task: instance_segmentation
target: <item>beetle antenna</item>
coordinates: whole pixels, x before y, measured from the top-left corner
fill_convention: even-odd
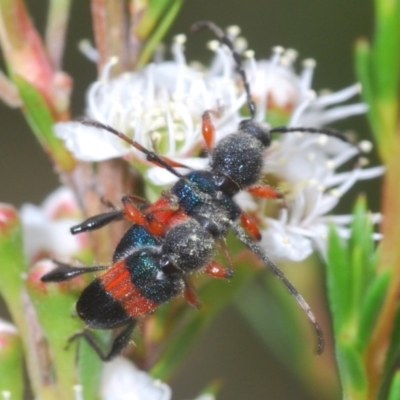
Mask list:
[[[316,320],[316,318],[309,305],[289,280],[285,276],[281,270],[275,265],[265,253],[260,246],[255,243],[245,232],[240,226],[232,222],[230,225],[236,234],[239,240],[244,244],[262,260],[266,266],[268,266],[274,274],[280,279],[303,310],[312,324],[316,333],[317,339],[317,353],[320,354],[323,352],[325,346],[323,332]]]
[[[249,83],[247,77],[241,58],[240,54],[236,51],[232,42],[220,27],[211,21],[203,20],[205,21],[199,21],[195,23],[191,26],[191,32],[197,32],[205,28],[211,30],[220,41],[228,47],[231,52],[237,67],[237,70],[242,79],[246,94],[247,98],[247,103],[251,116],[251,120],[255,118],[256,107],[251,97]]]
[[[165,157],[160,156],[153,152],[147,149],[139,143],[133,140],[123,133],[119,131],[108,125],[102,123],[98,121],[88,119],[84,119],[79,122],[87,126],[91,126],[96,128],[103,129],[117,136],[141,152],[145,154],[148,161],[154,164],[164,168],[170,172],[174,175],[179,178],[184,178],[174,167],[189,168],[182,164],[173,161]]]
[[[359,167],[361,163],[362,153],[361,149],[357,145],[352,142],[341,132],[337,130],[330,128],[321,128],[299,127],[292,127],[281,126],[270,129],[270,133],[272,134],[274,133],[283,134],[295,132],[301,132],[313,134],[323,134],[327,136],[336,138],[354,147],[357,151],[354,167]]]

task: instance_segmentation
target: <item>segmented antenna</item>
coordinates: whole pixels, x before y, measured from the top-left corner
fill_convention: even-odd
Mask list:
[[[236,234],[239,240],[244,244],[263,261],[265,265],[269,267],[274,274],[280,279],[303,310],[312,324],[314,328],[317,338],[317,353],[320,354],[323,352],[325,346],[323,332],[316,320],[316,318],[309,305],[293,285],[284,275],[280,269],[272,262],[262,249],[262,248],[249,238],[245,232],[240,226],[233,222],[230,225]]]
[[[275,133],[282,134],[296,132],[301,132],[313,134],[323,134],[332,137],[336,138],[354,147],[357,151],[357,155],[355,155],[355,159],[354,168],[360,167],[361,165],[362,152],[360,148],[355,144],[350,141],[343,133],[334,129],[328,128],[321,128],[299,127],[291,127],[281,126],[270,129],[271,134]]]
[[[56,268],[46,274],[42,276],[41,281],[44,282],[62,282],[73,278],[79,275],[86,273],[101,271],[108,269],[108,266],[78,267],[74,267],[63,263],[56,260],[52,260],[57,266]]]
[[[349,141],[347,137],[343,135],[343,133],[334,129],[328,128],[320,128],[298,127],[294,127],[278,126],[280,127],[271,128],[270,131],[271,134],[276,133],[283,133],[300,132],[316,134],[323,134],[340,139],[340,140],[349,144],[355,145]]]
[[[115,129],[110,126],[94,120],[85,119],[80,121],[83,125],[90,126],[106,130],[111,133],[117,136],[126,142],[134,147],[141,152],[145,154],[148,161],[159,166],[164,168],[170,172],[174,175],[179,178],[184,178],[174,167],[178,167],[185,168],[189,169],[189,167],[171,160],[165,157],[160,156],[153,152],[147,149],[139,143],[131,139],[123,133]]]
[[[246,93],[247,99],[247,104],[251,115],[251,119],[255,118],[256,107],[251,97],[250,91],[250,87],[244,67],[239,53],[235,50],[232,42],[220,27],[213,22],[205,20],[194,23],[191,27],[191,32],[197,32],[205,28],[211,30],[219,40],[229,48],[232,54],[237,67],[238,72],[241,76]],[[354,167],[359,167],[362,153],[358,146],[350,141],[340,132],[336,130],[328,128],[289,127],[282,126],[271,129],[269,133],[279,133],[302,132],[314,134],[324,134],[331,137],[334,137],[355,147],[358,153],[356,159]]]
[[[250,88],[245,70],[239,53],[235,50],[232,42],[227,36],[222,29],[213,22],[204,20],[206,21],[199,21],[195,23],[191,26],[191,32],[197,32],[205,28],[211,30],[220,41],[228,47],[232,54],[234,60],[236,64],[238,73],[239,73],[242,79],[244,87],[246,92],[247,100],[247,104],[251,115],[251,119],[255,118],[256,107],[251,97]]]

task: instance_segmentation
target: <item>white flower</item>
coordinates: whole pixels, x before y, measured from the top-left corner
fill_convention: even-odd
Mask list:
[[[138,369],[134,364],[122,357],[118,357],[108,363],[104,363],[104,367],[100,391],[101,400],[170,400],[172,397],[172,392],[169,386],[159,380],[155,379],[145,372]],[[214,400],[214,396],[210,395],[202,395],[195,400]]]
[[[84,247],[85,241],[85,235],[77,235],[75,236],[70,233],[70,227],[80,222],[78,207],[71,191],[65,187],[61,187],[47,197],[40,207],[30,204],[24,204],[21,209],[20,214],[22,222],[25,254],[28,260],[32,262],[44,256],[48,256],[60,258],[69,257],[75,254]]]
[[[306,259],[316,248],[324,256],[326,252],[326,243],[329,223],[335,223],[340,235],[348,238],[350,233],[347,226],[351,221],[351,215],[327,215],[337,204],[342,196],[359,180],[369,179],[382,175],[384,170],[382,166],[365,169],[355,168],[347,172],[336,172],[336,170],[352,158],[357,153],[357,149],[353,146],[325,136],[299,134],[289,134],[274,143],[266,153],[264,169],[265,175],[281,183],[285,193],[285,204],[280,210],[276,219],[264,213],[265,201],[257,202],[249,196],[243,195],[237,199],[244,209],[252,212],[256,210],[258,218],[262,219],[262,246],[275,261],[283,260],[300,261]],[[379,216],[374,215],[374,223],[378,220]]]
[[[227,28],[227,34],[233,42],[237,51],[247,56],[248,60],[245,66],[253,99],[257,106],[257,113],[256,118],[261,121],[265,121],[292,126],[320,127],[341,119],[351,116],[365,113],[368,108],[366,104],[360,103],[345,105],[338,105],[357,95],[361,89],[360,85],[356,84],[334,93],[324,93],[317,97],[312,89],[312,80],[316,63],[313,59],[308,59],[303,62],[303,70],[297,75],[294,66],[297,56],[297,52],[291,48],[286,50],[279,46],[274,47],[272,56],[268,59],[255,60],[253,51],[247,49],[247,43],[245,39],[239,36],[240,28],[236,26]],[[210,47],[216,52],[212,67],[212,73],[227,76],[235,73],[235,65],[230,51],[225,47],[218,46],[218,42],[214,41]],[[270,118],[270,114],[278,112],[279,117]]]
[[[194,168],[203,168],[207,163],[207,159],[192,157],[194,151],[198,149],[201,138],[201,117],[205,110],[213,110],[215,114],[214,123],[217,130],[217,139],[236,130],[240,119],[239,111],[245,100],[245,95],[240,93],[231,72],[227,75],[217,75],[189,66],[186,62],[183,50],[184,36],[179,34],[174,43],[172,49],[175,61],[161,62],[148,65],[142,71],[125,73],[114,78],[110,78],[110,71],[115,60],[111,61],[105,68],[99,80],[92,84],[87,93],[87,117],[109,125],[127,135],[149,149]],[[145,156],[110,133],[74,122],[66,122],[55,125],[57,135],[64,140],[67,148],[71,150],[76,158],[86,161],[99,161],[133,154],[136,159],[145,160]],[[153,170],[149,174],[152,181],[158,184],[165,184],[164,175],[171,183],[175,177],[168,173],[158,175],[160,168],[152,166]]]
[[[187,65],[184,55],[182,35],[173,44],[174,61],[148,65],[143,71],[130,73],[112,79],[108,76],[112,63],[104,70],[102,78],[91,86],[88,93],[88,117],[98,120],[126,133],[144,146],[196,169],[205,169],[209,159],[191,156],[200,142],[201,115],[206,110],[212,109],[217,112],[214,122],[217,130],[217,141],[226,135],[236,131],[241,117],[239,112],[246,102],[243,85],[238,76],[231,52],[217,41],[211,41],[208,45],[215,55],[210,68],[201,71]],[[263,202],[256,202],[244,194],[237,197],[244,210],[255,211],[263,223],[263,244],[274,259],[302,260],[316,248],[325,252],[328,221],[336,222],[342,235],[347,236],[350,216],[328,216],[344,193],[358,180],[371,178],[382,174],[382,167],[366,169],[357,168],[346,172],[337,173],[337,169],[357,154],[356,147],[323,135],[290,133],[280,137],[266,153],[264,173],[285,184],[286,207],[281,209],[277,218],[264,212]],[[359,93],[360,85],[356,84],[336,92],[317,96],[311,87],[315,64],[314,60],[305,60],[302,72],[296,73],[294,65],[297,55],[295,51],[276,47],[270,59],[255,61],[253,52],[246,50],[247,42],[239,36],[239,27],[230,27],[227,31],[237,50],[248,57],[245,67],[252,94],[257,106],[256,120],[282,125],[318,128],[344,118],[366,112],[367,107],[364,103],[343,104]],[[136,159],[145,160],[143,156],[109,133],[75,123],[63,123],[56,126],[57,134],[64,139],[68,147],[79,158],[92,161],[133,154]],[[146,173],[151,182],[162,185],[172,183],[176,178],[167,171],[153,166]]]
[[[238,194],[237,200],[244,210],[255,213],[262,222],[262,245],[274,260],[284,260],[301,261],[317,249],[324,255],[326,251],[326,242],[329,222],[335,223],[341,235],[345,237],[350,236],[347,226],[351,221],[351,216],[326,216],[331,212],[345,192],[358,180],[373,178],[383,173],[383,167],[364,169],[357,168],[347,172],[337,173],[336,170],[358,153],[357,147],[323,135],[294,133],[289,133],[280,137],[266,152],[264,174],[278,180],[285,189],[285,205],[275,218],[265,210],[266,201],[257,202],[246,193]],[[256,61],[252,52],[246,51],[249,59],[246,65],[251,92],[257,107],[256,119],[291,126],[318,128],[344,118],[366,112],[367,106],[362,103],[340,105],[360,92],[361,87],[357,84],[334,93],[316,96],[311,86],[315,62],[307,59],[300,74],[296,74],[293,65],[297,55],[294,50],[285,50],[276,46],[271,59]],[[218,47],[213,65],[215,73],[221,73],[229,65],[233,66],[232,56],[227,49]],[[247,47],[243,40],[237,36],[241,31],[237,28],[228,30],[237,49]],[[374,216],[375,222],[380,216]]]
[[[264,175],[273,177],[284,187],[285,203],[275,218],[265,210],[267,202],[257,201],[246,193],[238,194],[237,200],[244,210],[255,213],[262,222],[262,245],[274,260],[284,260],[301,261],[317,249],[324,255],[326,251],[326,242],[329,222],[335,223],[342,237],[349,237],[348,225],[351,221],[351,215],[337,216],[328,216],[345,192],[358,180],[373,178],[383,174],[383,166],[367,169],[356,168],[347,172],[337,173],[336,170],[357,154],[357,147],[323,135],[295,133],[289,133],[282,136],[267,150],[265,158]],[[344,118],[366,112],[367,106],[362,103],[341,105],[360,92],[360,85],[356,84],[334,93],[326,94],[317,97],[311,86],[315,64],[314,60],[306,60],[301,74],[295,74],[294,63],[298,54],[294,50],[275,47],[271,59],[256,61],[253,52],[247,51],[248,60],[246,64],[251,93],[257,106],[256,119],[290,126],[318,128]],[[233,65],[232,56],[226,48],[218,48],[213,65],[216,74],[226,69],[226,65]],[[245,41],[237,36],[241,31],[236,28],[228,31],[238,51],[246,47]],[[375,214],[374,223],[380,217]]]
[[[257,118],[261,120],[268,120],[268,113],[275,108],[288,113],[288,126],[297,126],[320,127],[350,116],[365,113],[368,108],[365,104],[361,103],[331,107],[349,100],[360,92],[361,86],[356,84],[334,93],[324,93],[317,97],[312,89],[312,79],[316,63],[313,59],[304,60],[303,69],[300,74],[296,74],[293,65],[297,55],[295,51],[290,49],[286,51],[280,47],[275,47],[273,56],[268,60],[255,61],[252,57],[248,62],[252,92],[258,106],[258,113]]]

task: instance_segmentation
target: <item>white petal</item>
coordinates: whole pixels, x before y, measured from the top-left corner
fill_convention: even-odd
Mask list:
[[[315,99],[314,106],[319,107],[325,107],[330,105],[344,102],[361,92],[361,85],[357,83],[353,85],[332,93],[326,94],[321,95],[316,101]]]
[[[310,110],[309,112],[305,112],[299,121],[306,126],[322,126],[327,125],[333,122],[357,115],[364,114],[368,111],[368,105],[361,103],[344,106],[331,108],[326,110],[319,111]]]
[[[57,136],[64,141],[66,147],[74,154],[75,158],[84,161],[103,161],[109,159],[123,156],[130,152],[130,148],[124,145],[122,140],[116,137],[111,133],[101,129],[84,125],[78,122],[62,122],[55,124],[54,128]]]
[[[160,186],[166,185],[170,185],[176,182],[178,178],[167,170],[160,167],[151,167],[146,173],[147,178],[154,184]],[[205,169],[209,162],[208,158],[193,157],[191,158],[175,159],[173,160],[188,166],[189,167],[194,170],[199,170]],[[176,168],[178,172],[184,175],[190,172],[190,169]]]
[[[45,214],[50,218],[56,218],[61,209],[64,216],[67,212],[72,215],[76,214],[79,209],[75,198],[73,192],[69,188],[65,186],[61,186],[61,187],[52,192],[45,200],[42,204],[42,208]]]
[[[243,191],[240,191],[234,198],[235,202],[239,205],[241,209],[245,210],[247,212],[252,211],[256,211],[258,207],[253,196],[247,192]]]
[[[0,319],[0,332],[10,334],[14,334],[15,336],[18,332],[17,328],[14,325],[7,321],[1,318]]]
[[[269,224],[267,229],[262,231],[262,238],[261,245],[272,260],[276,262],[288,260],[298,262],[303,260],[311,254],[313,250],[311,240],[303,236],[290,233],[277,223]],[[272,222],[269,218],[267,222]]]
[[[52,256],[61,258],[70,257],[82,249],[85,244],[85,235],[81,235],[75,236],[70,234],[70,227],[80,222],[74,217],[80,213],[75,199],[71,190],[65,187],[61,187],[49,195],[40,207],[30,204],[24,204],[21,208],[20,214],[22,223],[24,242],[24,247],[27,258],[31,261],[43,252],[52,254]]]
[[[171,400],[171,389],[166,384],[156,380],[146,373],[138,369],[130,362],[122,357],[118,357],[110,362],[104,364],[100,393],[102,400]]]
[[[385,167],[381,166],[376,166],[378,167],[366,168],[361,170],[357,178],[359,180],[363,180],[372,179],[383,175],[385,171]],[[345,172],[336,174],[329,178],[325,185],[328,187],[332,187],[342,183],[343,182],[348,179],[352,172],[353,171],[348,171],[350,172]]]
[[[30,204],[26,204],[22,206],[20,214],[23,228],[24,248],[27,259],[32,260],[38,253],[45,252],[61,258],[67,257],[79,251],[81,247],[81,239],[77,236],[71,235],[70,231],[70,227],[76,224],[78,221],[74,219],[65,219],[53,221],[46,216],[40,208]]]

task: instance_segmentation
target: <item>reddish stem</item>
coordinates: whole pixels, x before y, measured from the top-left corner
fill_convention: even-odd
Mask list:
[[[391,270],[392,274],[384,303],[377,322],[373,337],[366,353],[366,364],[369,386],[369,399],[376,399],[381,382],[383,370],[392,331],[393,327],[393,323],[400,293],[400,276],[398,269],[400,262],[399,240],[400,234],[400,187],[399,182],[400,160],[400,135],[396,135],[392,145],[390,154],[387,154],[386,161],[387,171],[383,185],[382,212],[385,217],[382,222],[381,229],[384,239],[381,244],[380,254],[380,258],[378,266],[378,271]]]

